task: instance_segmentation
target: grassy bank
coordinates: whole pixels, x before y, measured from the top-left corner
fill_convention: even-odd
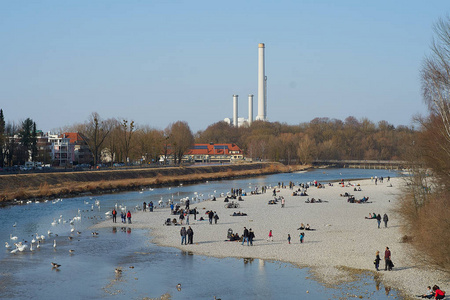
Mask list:
[[[194,183],[209,180],[217,180],[230,178],[245,177],[287,172],[306,169],[310,166],[287,166],[277,163],[251,163],[247,164],[206,166],[176,167],[145,169],[116,170],[98,171],[30,174],[6,175],[0,176],[0,198],[2,202],[35,198],[45,198],[74,196],[86,193],[97,194],[139,189],[145,187],[156,187],[166,185],[176,185],[182,183]]]

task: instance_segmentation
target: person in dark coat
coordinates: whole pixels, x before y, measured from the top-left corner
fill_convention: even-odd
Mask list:
[[[214,218],[213,216],[215,224],[217,224],[217,221],[219,218],[218,214],[215,212],[214,213]]]
[[[379,270],[379,264],[381,259],[379,255],[379,251],[376,251],[376,257],[374,261],[375,267],[378,272]]]
[[[193,244],[193,237],[194,233],[191,227],[189,225],[189,228],[187,230],[188,242],[189,244]]]
[[[181,245],[183,245],[183,242],[185,246],[186,244],[186,240],[187,232],[185,227],[182,227],[180,231],[181,239]]]
[[[242,237],[242,245],[244,245],[244,242],[247,241],[247,247],[249,244],[249,232],[247,228],[245,227],[244,226],[244,231]]]
[[[214,216],[214,212],[213,211],[209,211],[208,215],[209,219],[209,223],[212,224],[212,221]]]
[[[379,213],[376,218],[377,219],[378,227],[379,228],[380,228],[381,220],[381,216]]]
[[[388,219],[388,215],[385,213],[383,217],[384,225],[385,223],[385,229],[387,227]]]
[[[386,247],[385,254],[385,271],[389,270],[390,272],[392,269],[391,252],[389,249],[389,247]]]
[[[254,233],[250,227],[248,234],[248,239],[250,243],[251,246],[253,246],[253,241],[255,237]]]
[[[143,211],[146,211],[147,207],[147,205],[145,201],[143,203]]]

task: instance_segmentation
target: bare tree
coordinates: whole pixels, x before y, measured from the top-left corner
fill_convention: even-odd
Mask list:
[[[432,114],[439,116],[443,125],[440,133],[448,144],[450,141],[450,56],[450,16],[445,19],[440,19],[434,26],[435,37],[431,47],[432,54],[425,58],[421,72],[422,86],[425,102],[427,103]],[[441,149],[450,156],[450,149],[441,144]]]
[[[81,134],[81,136],[89,147],[93,155],[94,159],[94,164],[97,164],[100,160],[101,152],[103,148],[104,141],[111,131],[113,127],[114,119],[102,120],[99,114],[94,111],[90,116],[87,122],[79,126],[78,130]]]
[[[121,124],[122,140],[122,145],[123,153],[124,157],[123,158],[125,163],[129,163],[129,158],[130,150],[132,146],[132,139],[136,128],[135,127],[134,121],[131,121],[128,125],[128,120],[124,119]]]
[[[172,153],[174,157],[174,162],[180,164],[183,156],[188,149],[194,144],[194,138],[189,126],[186,121],[178,121],[168,126],[169,132],[169,140],[171,147]]]

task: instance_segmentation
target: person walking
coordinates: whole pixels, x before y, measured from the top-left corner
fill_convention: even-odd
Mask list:
[[[379,255],[379,251],[376,251],[376,257],[374,261],[374,264],[377,271],[379,271],[379,264],[381,259]]]
[[[250,241],[250,246],[253,246],[253,241],[255,237],[254,233],[250,227],[249,231],[248,236],[249,243]]]
[[[180,224],[183,224],[184,216],[184,212],[182,211],[181,210],[179,218],[180,220]]]
[[[131,224],[131,213],[129,210],[127,214],[128,223]]]
[[[213,211],[209,211],[208,215],[209,219],[209,223],[212,224],[212,221],[214,216],[214,212]]]
[[[193,244],[193,237],[194,233],[191,227],[189,225],[188,231],[187,229],[188,242],[189,244]]]
[[[187,232],[185,227],[182,227],[180,231],[181,239],[181,245],[183,245],[183,242],[185,246],[187,244],[186,241]]]
[[[152,212],[153,212],[154,205],[152,201],[150,201],[148,207],[149,205],[149,211]]]
[[[291,244],[291,237],[289,233],[287,239],[288,240],[288,244]]]
[[[385,228],[387,228],[388,219],[388,215],[385,213],[383,217],[384,225],[385,223]]]
[[[147,205],[145,201],[143,203],[143,211],[145,212],[147,208]]]
[[[114,209],[113,208],[112,215],[113,219],[113,223],[116,223],[117,211]]]
[[[217,221],[219,218],[218,214],[214,211],[214,218],[213,216],[215,224],[217,224]]]
[[[189,212],[186,212],[186,225],[189,225]]]
[[[392,269],[391,252],[389,249],[389,247],[386,247],[385,254],[385,271],[391,271]]]
[[[305,236],[305,233],[303,232],[301,232],[299,238],[300,236],[300,243],[304,243],[303,242]]]
[[[269,232],[268,238],[268,242],[269,240],[273,242],[273,234],[271,229]]]
[[[284,197],[282,197],[281,202],[281,207],[284,208],[285,206],[285,201]]]
[[[379,213],[376,218],[377,219],[378,227],[379,228],[380,228],[381,220],[381,216]]]
[[[249,241],[248,236],[249,236],[249,232],[246,227],[244,227],[244,231],[242,235],[242,244],[243,246],[245,241],[247,242],[247,246],[249,245]]]
[[[195,221],[196,219],[197,210],[196,206],[193,210],[194,218]]]
[[[188,198],[185,203],[185,209],[189,210],[190,205],[190,201]]]

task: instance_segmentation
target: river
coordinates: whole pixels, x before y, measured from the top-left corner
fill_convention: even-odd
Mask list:
[[[313,279],[308,268],[299,268],[287,263],[254,259],[216,258],[201,256],[173,248],[160,247],[152,243],[148,231],[118,227],[98,231],[98,235],[92,235],[90,226],[104,220],[106,214],[116,203],[130,210],[151,200],[156,204],[161,200],[165,202],[170,199],[178,200],[185,197],[202,199],[228,192],[232,188],[241,188],[248,191],[262,185],[274,186],[279,182],[283,184],[315,181],[326,182],[344,179],[397,176],[397,172],[386,170],[342,169],[317,169],[306,172],[289,173],[232,180],[213,181],[192,185],[147,189],[142,191],[44,201],[0,208],[0,242],[12,244],[11,236],[17,236],[17,241],[31,243],[36,234],[45,236],[45,241],[40,243],[40,248],[33,251],[27,250],[13,254],[5,246],[0,252],[0,299],[132,299],[157,298],[164,294],[170,295],[170,299],[212,299],[216,296],[222,299],[314,299],[347,298],[351,295],[374,299],[386,299],[387,294],[391,297],[400,297],[398,292],[383,285],[369,273],[360,275],[357,281],[334,287],[326,287]],[[51,262],[61,264],[60,268],[52,268]],[[116,274],[115,268],[122,268],[122,274]],[[73,220],[78,214],[82,219]],[[177,289],[178,282],[182,287]]]

